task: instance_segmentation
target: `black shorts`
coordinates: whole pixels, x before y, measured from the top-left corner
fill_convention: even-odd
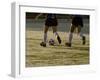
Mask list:
[[[45,26],[51,27],[52,26],[57,26],[58,24],[57,19],[46,19],[45,24]]]
[[[72,20],[72,25],[76,26],[80,26],[83,27],[83,21],[82,17],[78,16],[75,16]]]

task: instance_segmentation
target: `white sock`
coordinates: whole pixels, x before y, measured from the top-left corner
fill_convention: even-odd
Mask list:
[[[54,32],[54,34],[56,37],[59,36],[57,32]]]
[[[69,33],[69,43],[72,43],[73,33]]]
[[[43,39],[44,43],[46,43],[47,39],[47,33],[44,33],[44,41]]]

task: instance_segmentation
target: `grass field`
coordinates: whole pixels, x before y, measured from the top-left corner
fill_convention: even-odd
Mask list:
[[[62,44],[60,45],[58,45],[57,41],[55,38],[56,44],[55,46],[49,46],[47,43],[47,47],[41,47],[40,44],[41,40],[42,42],[43,36],[43,31],[36,31],[30,30],[26,30],[26,67],[32,67],[47,66],[56,66],[60,65],[58,66],[67,65],[76,65],[85,64],[89,64],[89,35],[86,35],[86,45],[82,45],[81,42],[82,44],[80,37],[77,36],[77,34],[74,35],[72,47],[70,48],[65,46],[65,43],[68,39],[68,33],[62,32],[58,32],[61,37],[62,41]],[[48,34],[48,38],[49,40],[52,36],[53,38],[53,35],[51,31],[49,31]]]

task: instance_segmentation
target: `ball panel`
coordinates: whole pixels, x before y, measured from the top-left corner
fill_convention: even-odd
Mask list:
[[[54,43],[55,43],[53,39],[50,39],[49,41],[49,45],[54,45]]]

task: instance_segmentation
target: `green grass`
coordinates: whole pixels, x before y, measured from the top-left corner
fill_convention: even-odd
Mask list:
[[[48,66],[55,66],[70,65],[76,65],[89,64],[89,35],[86,35],[86,45],[82,45],[81,43],[82,43],[80,38],[75,34],[73,39],[73,43],[71,48],[65,46],[65,42],[67,42],[68,38],[68,33],[62,32],[58,32],[61,37],[62,41],[62,43],[60,46],[58,43],[55,37],[56,45],[54,46],[49,46],[47,43],[47,47],[41,47],[40,44],[41,40],[42,42],[43,36],[43,31],[34,31],[26,30],[26,67],[33,67]],[[51,31],[49,31],[48,34],[48,38],[49,40],[52,36],[53,38],[53,35]]]

